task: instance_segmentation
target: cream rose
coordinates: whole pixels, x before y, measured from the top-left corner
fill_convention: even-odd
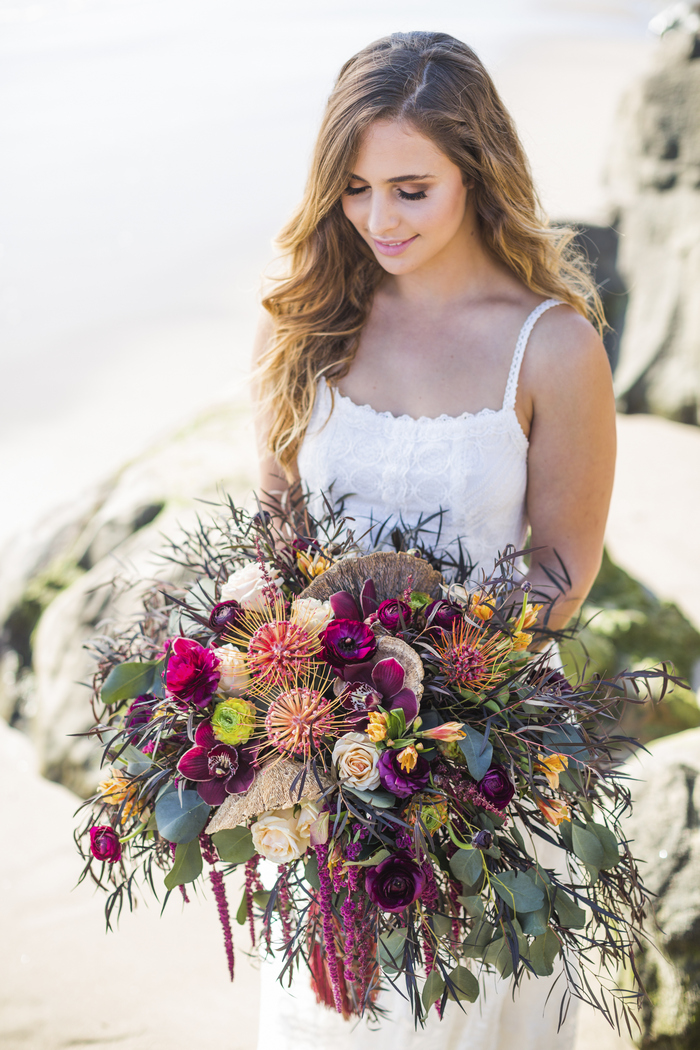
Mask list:
[[[316,820],[320,813],[320,807],[316,802],[309,800],[301,800],[301,810],[297,817],[297,833],[308,845],[310,837],[310,830],[312,825]]]
[[[334,616],[330,603],[311,598],[297,598],[293,603],[290,618],[291,622],[311,631],[320,632],[325,628]]]
[[[302,856],[308,845],[308,839],[299,834],[296,821],[292,814],[292,808],[263,813],[251,827],[251,834],[256,851],[267,859],[278,864],[288,863]]]
[[[354,787],[370,790],[380,786],[380,777],[378,769],[378,761],[379,755],[376,747],[365,733],[350,732],[345,734],[336,742],[333,752],[332,759],[337,768],[338,779]]]
[[[240,697],[245,691],[250,680],[250,675],[247,669],[246,656],[231,644],[226,644],[215,649],[214,653],[219,660],[220,680],[218,690],[229,696]]]
[[[228,579],[221,589],[220,601],[237,601],[244,609],[261,610],[265,605],[265,581],[261,567],[257,562],[252,562],[235,571]],[[282,586],[282,579],[277,569],[267,563],[266,570],[274,587],[280,590]]]

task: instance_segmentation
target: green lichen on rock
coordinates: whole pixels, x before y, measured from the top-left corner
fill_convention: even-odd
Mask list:
[[[71,558],[58,558],[29,581],[24,592],[8,614],[3,625],[4,645],[17,653],[24,668],[32,667],[32,635],[40,617],[56,596],[68,587],[83,574],[83,570]]]
[[[681,677],[689,682],[700,657],[700,633],[674,603],[661,600],[614,562],[605,550],[600,571],[581,613],[582,627],[576,638],[561,645],[563,663],[567,672],[593,674],[609,677],[626,668],[640,669],[664,662],[671,665]],[[622,731],[645,741],[700,726],[700,709],[693,691],[676,686],[659,702],[628,708],[623,719]]]

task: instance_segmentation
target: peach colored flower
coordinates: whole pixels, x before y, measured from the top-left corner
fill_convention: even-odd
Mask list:
[[[250,675],[247,668],[246,655],[229,643],[212,650],[219,661],[220,678],[218,691],[230,696],[239,697],[244,693],[250,680]]]
[[[422,737],[439,741],[446,743],[453,743],[465,738],[466,734],[460,722],[447,722],[428,730],[424,731],[420,734]]]
[[[378,752],[370,737],[366,733],[350,732],[343,735],[335,744],[331,761],[336,765],[338,778],[351,786],[366,790],[370,790],[379,786],[380,778],[378,767]]]
[[[516,631],[512,638],[512,646],[515,651],[525,651],[531,643],[534,635],[524,631]]]
[[[293,601],[290,617],[290,622],[298,625],[309,632],[320,633],[333,618],[333,611],[329,601],[324,602],[313,598],[297,598]]]
[[[556,827],[565,820],[570,821],[571,817],[569,806],[560,800],[546,800],[536,796],[536,804],[548,822]]]
[[[568,760],[567,756],[558,753],[547,756],[540,753],[538,757],[540,761],[535,765],[535,769],[544,773],[551,787],[556,790],[559,786],[559,774],[568,768]]]
[[[291,808],[263,813],[251,827],[251,834],[256,851],[267,859],[278,864],[288,863],[301,857],[305,851],[308,843],[298,832],[297,823],[292,814]]]
[[[416,766],[418,759],[418,754],[415,747],[412,744],[400,751],[398,755],[398,762],[404,772],[411,772]]]
[[[385,739],[387,735],[386,716],[381,712],[373,711],[369,713],[369,723],[366,730],[366,734],[371,741],[375,743]]]

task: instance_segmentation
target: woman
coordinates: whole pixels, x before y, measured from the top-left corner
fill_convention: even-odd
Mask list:
[[[297,480],[316,493],[333,490],[372,545],[398,520],[409,527],[442,510],[440,543],[449,546],[460,538],[478,572],[488,572],[507,543],[522,547],[529,524],[533,552],[527,577],[537,590],[554,592],[547,569],[562,559],[571,584],[555,603],[549,626],[562,627],[581,605],[598,571],[614,470],[615,424],[611,375],[602,342],[591,320],[601,323],[600,303],[588,274],[571,249],[572,231],[550,228],[541,217],[527,162],[511,121],[485,69],[470,48],[445,34],[398,33],[368,46],[344,65],[326,109],[303,202],[280,238],[290,270],[263,302],[268,315],[259,330],[256,351],[262,490],[278,497]],[[415,1045],[492,1048],[509,1046],[509,1015],[520,1047],[556,1045],[557,1009],[540,1018],[548,982],[527,982],[518,1003],[493,990],[483,1009],[466,1016],[453,1009],[443,1025],[417,1035]],[[373,1037],[306,1003],[304,990],[296,1004],[264,984],[261,1046],[316,1046],[332,1038],[336,1046],[364,1044]],[[392,1007],[403,1045],[414,1046],[399,999]]]

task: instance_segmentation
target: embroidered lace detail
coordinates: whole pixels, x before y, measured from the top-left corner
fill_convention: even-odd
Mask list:
[[[439,546],[456,554],[458,538],[473,564],[488,571],[509,542],[522,547],[527,528],[525,509],[528,443],[515,412],[515,397],[522,359],[532,327],[545,310],[559,303],[549,299],[530,314],[520,333],[507,382],[503,407],[455,416],[424,417],[398,416],[356,403],[328,387],[324,379],[319,384],[313,414],[297,460],[302,481],[317,497],[321,490],[344,502],[344,513],[354,519],[353,531],[358,538],[369,529],[366,546],[388,545],[391,528],[398,523],[411,528],[441,512]],[[438,518],[426,524],[437,540]]]

